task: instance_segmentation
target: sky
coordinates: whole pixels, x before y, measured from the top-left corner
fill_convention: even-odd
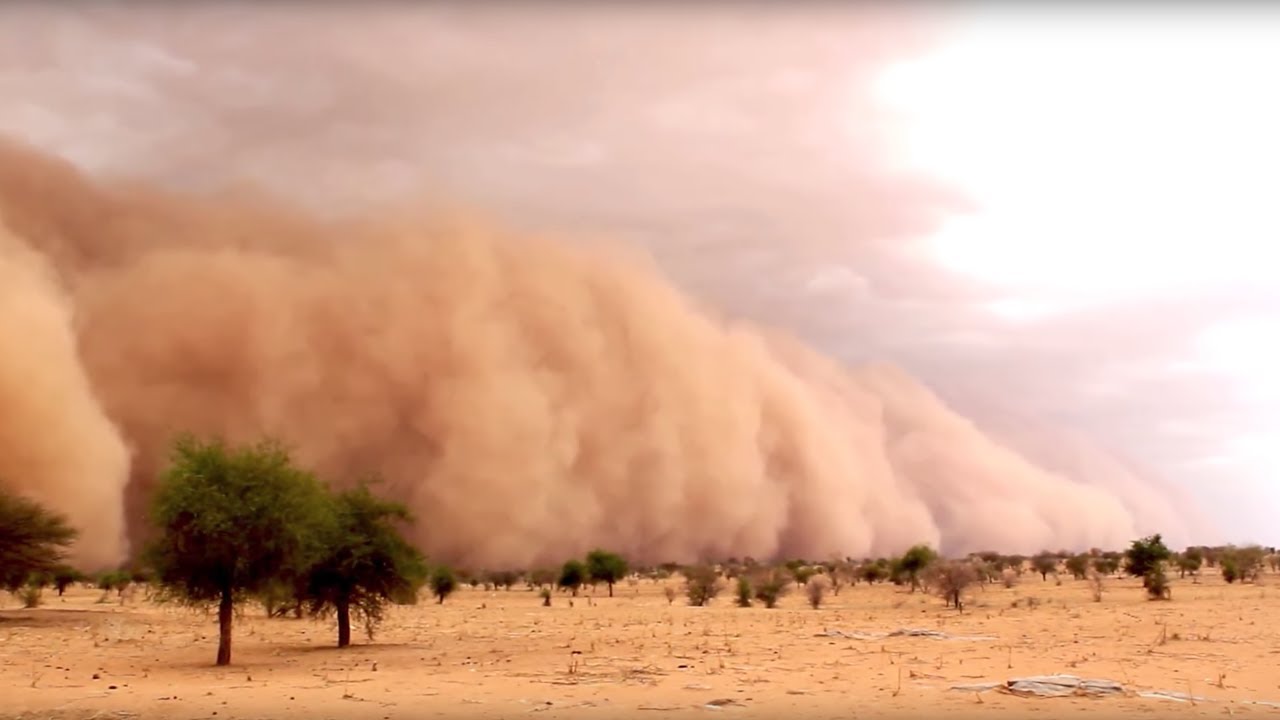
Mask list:
[[[901,9],[828,3],[776,5],[475,4],[469,11],[442,3],[267,5],[227,2],[164,7],[157,3],[8,4],[0,12],[0,130],[57,152],[96,172],[142,175],[186,188],[249,179],[327,210],[353,206],[426,187],[502,213],[514,223],[631,244],[649,251],[672,280],[725,314],[783,326],[842,361],[888,360],[922,378],[964,412],[1011,427],[1050,426],[1089,437],[1129,463],[1183,486],[1239,541],[1273,543],[1271,515],[1280,505],[1280,385],[1271,371],[1280,359],[1279,207],[1267,195],[1278,179],[1280,99],[1265,89],[1280,67],[1280,12],[1258,8],[1042,9],[1017,13],[1004,4]]]

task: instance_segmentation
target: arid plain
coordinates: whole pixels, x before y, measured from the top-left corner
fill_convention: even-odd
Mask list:
[[[735,607],[730,583],[709,607],[689,607],[680,594],[669,605],[664,588],[678,580],[632,579],[619,584],[612,599],[601,588],[572,599],[560,592],[546,608],[535,590],[462,588],[441,606],[425,596],[417,606],[394,606],[371,644],[360,632],[351,648],[337,650],[332,622],[267,618],[260,605],[247,605],[236,621],[233,665],[215,668],[216,616],[148,603],[142,592],[102,602],[103,592],[75,586],[63,598],[48,590],[44,606],[30,611],[6,595],[0,613],[0,716],[29,718],[257,718],[286,716],[328,718],[515,717],[533,713],[549,718],[738,716],[745,717],[879,717],[947,713],[951,716],[1066,717],[1280,715],[1280,633],[1273,620],[1280,612],[1280,591],[1272,572],[1254,584],[1228,585],[1212,570],[1198,580],[1174,579],[1172,601],[1148,601],[1137,579],[1109,579],[1101,602],[1095,602],[1086,581],[1027,573],[1014,588],[992,583],[972,589],[963,615],[945,607],[941,599],[888,584],[848,586],[816,610],[796,588],[775,609]],[[1026,697],[1001,690],[966,687],[1055,673],[1119,682],[1125,692],[1107,697]],[[939,630],[945,637],[894,635],[897,630]]]

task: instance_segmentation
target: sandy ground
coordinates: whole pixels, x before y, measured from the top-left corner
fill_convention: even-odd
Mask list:
[[[616,597],[558,597],[546,609],[534,591],[461,590],[445,603],[395,608],[371,645],[357,632],[354,646],[338,651],[333,624],[308,620],[268,620],[259,606],[247,607],[235,627],[232,667],[214,667],[217,629],[214,616],[149,604],[141,597],[99,603],[100,592],[77,587],[61,599],[49,591],[44,608],[25,610],[6,595],[0,617],[0,717],[341,718],[516,717],[534,713],[546,718],[739,716],[744,717],[839,717],[928,716],[939,710],[952,717],[1006,715],[1023,717],[1280,716],[1280,587],[1269,586],[1278,576],[1264,576],[1258,585],[1226,586],[1212,570],[1199,584],[1175,579],[1172,602],[1146,602],[1136,580],[1110,580],[1102,602],[1094,603],[1084,581],[1046,582],[1029,573],[1014,589],[994,585],[975,591],[963,616],[944,608],[941,600],[885,585],[849,587],[816,611],[794,590],[777,609],[736,608],[728,590],[708,608],[668,605],[660,585],[650,581],[619,584]],[[1024,698],[997,691],[953,691],[952,686],[1058,673],[1120,681],[1130,693],[1117,697]],[[967,639],[827,636],[886,633],[903,628],[937,630]],[[1164,690],[1203,698],[1194,702],[1140,697],[1143,690]]]

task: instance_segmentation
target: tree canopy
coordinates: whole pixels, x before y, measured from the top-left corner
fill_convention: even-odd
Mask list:
[[[77,533],[61,515],[48,510],[36,502],[0,489],[0,585],[11,591],[18,590],[32,575],[52,573],[65,558],[65,551],[76,539]]]
[[[230,447],[220,440],[204,441],[185,435],[174,444],[169,465],[158,486],[151,509],[152,521],[161,532],[145,549],[146,560],[154,570],[161,597],[199,606],[218,605],[220,634],[216,664],[229,665],[231,654],[232,609],[249,595],[265,590],[269,583],[304,572],[323,551],[323,538],[331,536],[333,516],[324,487],[310,474],[294,466],[288,452],[272,440],[242,447]]]

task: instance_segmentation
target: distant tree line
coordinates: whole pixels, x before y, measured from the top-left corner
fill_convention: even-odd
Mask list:
[[[1101,600],[1104,578],[1124,574],[1140,579],[1150,599],[1171,599],[1167,566],[1196,581],[1203,567],[1218,568],[1227,583],[1255,581],[1266,565],[1280,572],[1280,559],[1274,548],[1197,546],[1171,553],[1158,534],[1136,540],[1123,552],[1042,552],[1030,557],[984,551],[949,560],[927,545],[915,545],[897,557],[760,562],[752,558],[634,568],[620,554],[597,548],[556,568],[473,571],[429,563],[401,534],[414,519],[404,506],[375,496],[376,478],[364,478],[348,491],[332,492],[311,473],[296,466],[283,446],[271,441],[235,447],[186,435],[176,442],[149,509],[153,533],[138,564],[88,577],[66,563],[66,552],[78,535],[64,518],[23,497],[0,491],[0,586],[35,608],[45,587],[60,594],[77,582],[102,590],[101,603],[114,595],[122,601],[136,587],[146,587],[150,600],[218,610],[219,637],[216,664],[230,664],[235,608],[251,601],[262,603],[268,615],[333,619],[339,648],[350,644],[353,619],[371,640],[389,605],[415,603],[424,588],[441,604],[461,585],[509,590],[522,583],[550,606],[555,590],[576,598],[584,587],[604,585],[610,598],[619,582],[666,581],[679,573],[688,605],[709,605],[732,583],[737,606],[773,608],[796,586],[815,610],[844,587],[888,582],[912,592],[932,592],[962,612],[968,588],[999,582],[1010,588],[1028,570],[1061,583],[1061,573],[1090,583],[1095,600]],[[676,589],[665,587],[668,604],[675,600]]]

